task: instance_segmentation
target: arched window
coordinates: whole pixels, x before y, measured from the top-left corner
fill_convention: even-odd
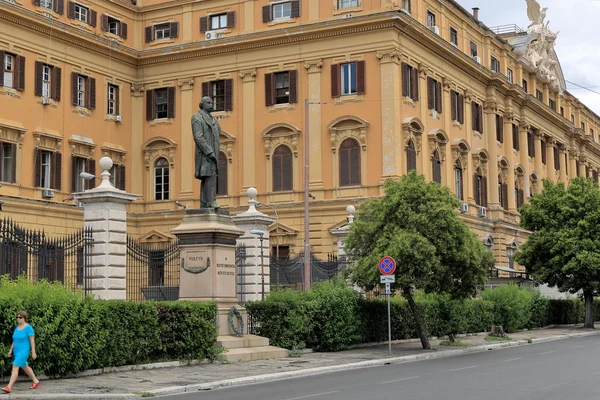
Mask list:
[[[464,200],[463,193],[463,169],[460,160],[457,160],[454,167],[455,177],[455,193],[456,197],[460,200]]]
[[[441,162],[438,150],[435,150],[432,157],[432,167],[433,181],[439,184],[441,184]]]
[[[502,174],[498,174],[498,184],[499,202],[504,209],[508,209],[508,187],[507,183],[503,181],[503,179]]]
[[[164,158],[160,158],[155,162],[154,171],[154,184],[155,200],[169,200],[169,165],[168,161]]]
[[[217,190],[216,195],[227,195],[227,189],[228,183],[227,176],[228,160],[226,154],[223,152],[219,152],[218,167],[217,186]]]
[[[408,144],[406,148],[407,158],[407,171],[409,172],[413,170],[416,170],[417,160],[417,156],[415,146],[413,140],[409,140]]]
[[[285,145],[279,145],[275,150],[272,157],[273,181],[273,192],[291,190],[293,189],[293,157],[291,149]]]
[[[524,199],[523,182],[522,184],[524,177],[523,178],[523,173],[520,169],[514,172],[516,172],[515,187],[515,198],[516,208],[519,209],[524,203]]]
[[[361,184],[361,179],[360,168],[361,164],[360,155],[360,146],[357,140],[351,138],[347,138],[341,143],[339,153],[339,160],[340,186],[352,186]]]
[[[487,207],[487,179],[483,174],[481,168],[478,168],[475,174],[474,179],[474,196],[476,204],[483,207]]]

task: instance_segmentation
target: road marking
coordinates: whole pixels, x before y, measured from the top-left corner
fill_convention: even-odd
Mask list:
[[[551,351],[549,351],[541,353],[537,353],[540,355],[544,355],[554,353],[557,351],[555,350]]]
[[[419,378],[419,376],[410,376],[412,377],[408,377],[394,380],[381,382],[381,384],[395,383],[397,382],[409,380]]]
[[[514,358],[512,359],[504,360],[501,362],[509,362],[523,359],[521,358]]]
[[[447,370],[448,372],[459,371],[469,369],[476,368],[479,366],[477,365],[472,365],[474,366],[462,367],[464,368],[459,368],[448,370]]]
[[[298,397],[284,399],[287,400],[296,400],[305,399],[313,397],[323,396],[326,395],[340,392],[339,390],[337,391],[332,391],[320,393],[309,395]]]

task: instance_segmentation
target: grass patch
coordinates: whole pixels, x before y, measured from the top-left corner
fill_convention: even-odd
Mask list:
[[[151,397],[155,397],[155,394],[150,392],[135,392],[132,394],[136,394],[141,396],[142,397],[148,398]]]
[[[463,347],[467,347],[470,345],[459,340],[455,339],[454,343],[448,340],[445,340],[440,342],[440,346]]]
[[[506,337],[490,336],[489,335],[485,337],[486,342],[487,341],[511,341],[512,339],[511,337],[507,336]]]

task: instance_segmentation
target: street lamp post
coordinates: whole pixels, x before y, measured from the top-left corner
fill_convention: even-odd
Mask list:
[[[261,299],[264,300],[265,296],[264,272],[264,266],[263,239],[264,233],[262,230],[254,229],[253,229],[249,232],[252,234],[259,237],[261,252]]]

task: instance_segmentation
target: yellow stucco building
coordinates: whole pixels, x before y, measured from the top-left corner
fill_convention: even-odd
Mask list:
[[[593,132],[600,132],[600,118],[567,92],[552,43],[556,36],[538,23],[526,32],[513,28],[493,31],[453,0],[179,0],[171,1],[149,0],[0,0],[0,52],[3,68],[0,85],[1,198],[4,202],[4,214],[25,225],[51,233],[68,233],[82,225],[82,210],[68,198],[91,185],[78,177],[81,171],[99,174],[95,164],[103,155],[113,158],[113,184],[141,196],[129,208],[128,233],[158,241],[182,220],[183,212],[175,200],[191,208],[199,206],[199,182],[192,177],[194,146],[189,122],[203,94],[213,97],[222,129],[218,202],[235,214],[247,209],[246,189],[256,186],[260,201],[278,209],[279,231],[272,231],[283,252],[299,253],[303,247],[304,154],[309,152],[310,240],[313,251],[322,257],[337,250],[336,228],[345,223],[346,207],[382,193],[382,181],[414,170],[449,187],[462,200],[461,215],[494,252],[498,265],[509,265],[508,256],[527,234],[518,227],[518,206],[540,189],[542,179],[565,182],[577,175],[598,176],[600,151]]]

